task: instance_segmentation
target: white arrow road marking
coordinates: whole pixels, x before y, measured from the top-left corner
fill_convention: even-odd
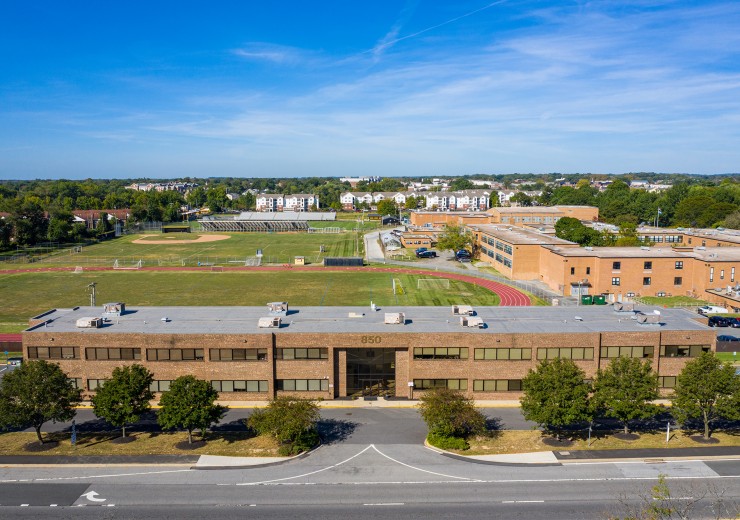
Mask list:
[[[84,497],[88,500],[92,502],[103,502],[107,500],[103,498],[97,498],[95,497],[99,494],[98,493],[94,491],[90,491],[81,495],[81,498]]]

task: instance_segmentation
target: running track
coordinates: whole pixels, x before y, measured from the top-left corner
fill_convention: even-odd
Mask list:
[[[340,267],[322,268],[302,266],[270,266],[248,267],[223,267],[223,272],[242,271],[256,272],[287,271],[324,272],[331,271],[378,271],[403,274],[419,275],[457,280],[483,287],[497,294],[500,298],[500,306],[531,306],[530,297],[515,288],[492,280],[454,273],[430,271],[425,270],[396,267],[390,268],[366,267]],[[154,266],[152,267],[141,267],[140,271],[197,271],[210,272],[212,267],[168,267]],[[54,267],[53,268],[31,269],[0,270],[0,274],[9,274],[35,272],[69,272],[75,269],[70,267]],[[83,271],[114,271],[113,267],[85,267]]]

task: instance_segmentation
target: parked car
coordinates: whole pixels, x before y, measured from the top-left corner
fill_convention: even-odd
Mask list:
[[[416,255],[418,256],[420,252],[421,253],[424,252],[428,250],[426,247],[420,247],[415,250]]]
[[[728,309],[720,306],[714,306],[706,305],[698,308],[698,313],[703,315],[712,314],[716,314],[729,313]]]
[[[23,358],[21,357],[9,357],[7,360],[7,365],[14,366],[19,366],[22,364]]]
[[[716,337],[718,341],[731,342],[740,342],[740,338],[734,336],[728,335],[720,335]]]
[[[460,250],[455,253],[455,254],[458,259],[463,258],[471,258],[471,256],[472,256],[470,252],[466,250]]]
[[[730,322],[728,318],[717,316],[710,316],[708,319],[708,326],[713,327],[726,327],[730,326]]]
[[[457,257],[457,260],[462,263],[470,263],[472,258],[463,256],[461,257]]]
[[[740,328],[740,318],[734,317],[729,317],[727,318],[726,318],[730,327],[735,328]]]
[[[436,251],[433,251],[428,250],[417,253],[417,257],[422,258],[433,258],[437,257],[437,255]]]

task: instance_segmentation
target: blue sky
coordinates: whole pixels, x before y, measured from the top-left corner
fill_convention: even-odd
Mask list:
[[[288,1],[154,2],[46,1],[26,0],[5,3],[0,18],[0,179],[38,178],[228,176],[458,175],[480,173],[618,173],[636,171],[707,173],[740,172],[740,1],[594,1],[572,2],[520,1]]]

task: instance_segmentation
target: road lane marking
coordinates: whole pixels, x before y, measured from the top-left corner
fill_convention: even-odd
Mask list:
[[[546,501],[542,500],[510,500],[506,501],[502,501],[502,503],[543,503]]]
[[[363,504],[363,506],[394,506],[405,505],[405,503],[365,503],[367,504]]]
[[[373,444],[371,446],[377,453],[390,460],[396,463],[414,470],[449,478],[464,480],[469,481],[479,481],[481,480],[464,477],[460,477],[444,474],[418,468],[397,460],[383,453]]]

